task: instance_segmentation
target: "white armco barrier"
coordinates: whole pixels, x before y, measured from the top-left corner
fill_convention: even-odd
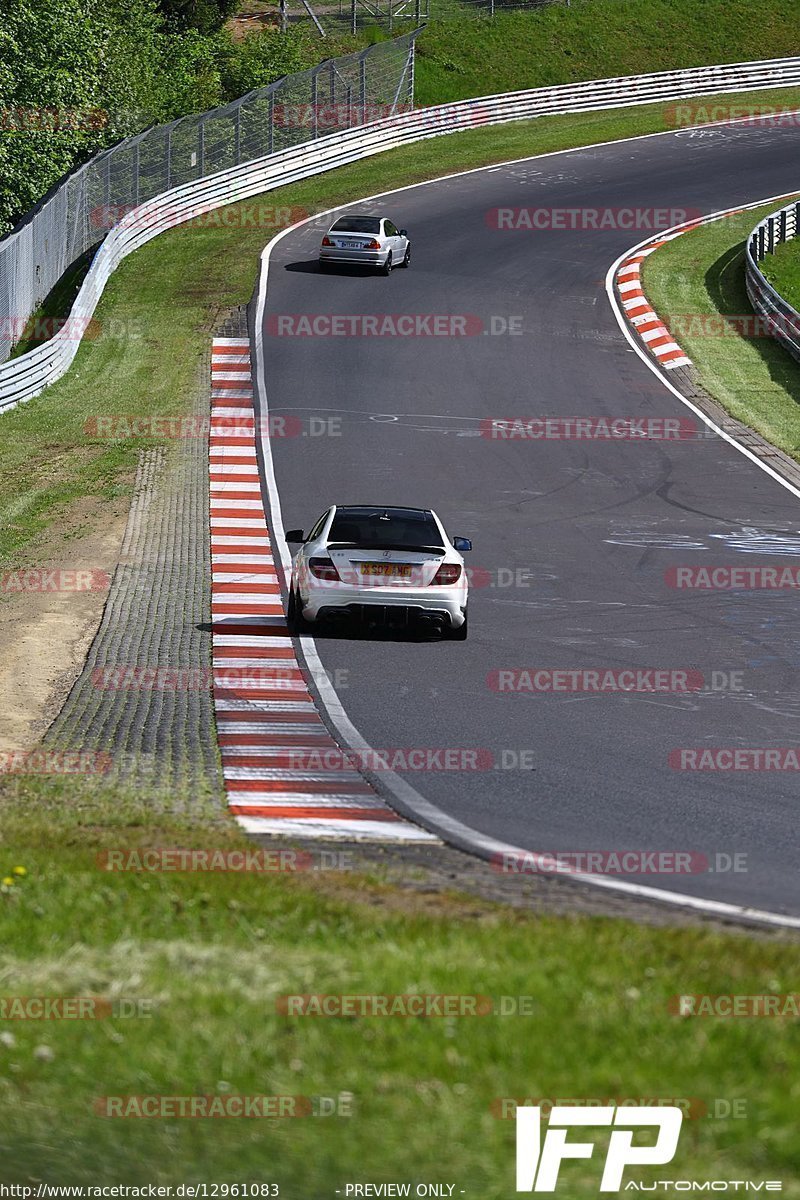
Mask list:
[[[80,344],[75,332],[87,327],[106,283],[122,259],[160,233],[211,210],[399,146],[470,128],[524,120],[547,115],[617,108],[702,96],[800,85],[800,58],[791,58],[697,68],[548,87],[484,97],[416,110],[317,138],[288,149],[219,172],[165,192],[130,212],[110,231],[97,252],[76,299],[66,326],[47,342],[28,353],[0,365],[0,411],[36,395],[67,372]]]

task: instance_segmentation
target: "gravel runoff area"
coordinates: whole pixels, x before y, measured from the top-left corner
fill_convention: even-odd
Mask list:
[[[170,447],[145,449],[140,458],[133,499],[120,556],[101,621],[83,670],[45,738],[46,746],[105,752],[112,756],[111,776],[159,789],[201,781],[222,799],[222,782],[217,749],[210,675],[211,655],[210,561],[207,436],[178,437]],[[201,366],[193,417],[206,421],[210,410],[210,337],[208,354]],[[224,332],[238,333],[245,316],[237,312],[225,323]],[[139,668],[138,675],[121,687],[124,668]],[[156,687],[141,677],[142,670],[158,670]],[[173,687],[168,672],[180,672]]]

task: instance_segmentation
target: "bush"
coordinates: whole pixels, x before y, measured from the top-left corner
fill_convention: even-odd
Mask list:
[[[0,233],[5,232],[69,170],[102,148],[143,127],[216,105],[221,99],[217,37],[205,38],[196,28],[181,32],[168,25],[154,0],[36,0],[6,0],[0,32]]]

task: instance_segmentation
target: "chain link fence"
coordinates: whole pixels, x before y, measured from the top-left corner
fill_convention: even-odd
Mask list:
[[[100,242],[108,231],[126,212],[171,189],[334,132],[361,125],[413,108],[413,57],[416,30],[391,41],[378,43],[360,52],[335,59],[253,91],[226,106],[146,130],[101,153],[72,173],[0,243],[0,363],[6,360],[34,314],[69,267]]]

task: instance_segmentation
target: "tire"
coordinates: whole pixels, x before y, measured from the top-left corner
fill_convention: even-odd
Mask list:
[[[299,600],[295,588],[292,587],[289,594],[287,609],[287,624],[290,634],[297,636],[308,632],[308,624],[303,617]]]
[[[381,269],[383,276],[390,276],[393,267],[391,250],[387,256],[386,262]]]
[[[467,640],[468,634],[468,617],[466,613],[464,623],[459,628],[450,630],[449,637],[450,640],[463,641]]]
[[[400,265],[401,267],[406,268],[410,268],[411,250],[411,246],[409,242],[406,249],[405,255]]]

